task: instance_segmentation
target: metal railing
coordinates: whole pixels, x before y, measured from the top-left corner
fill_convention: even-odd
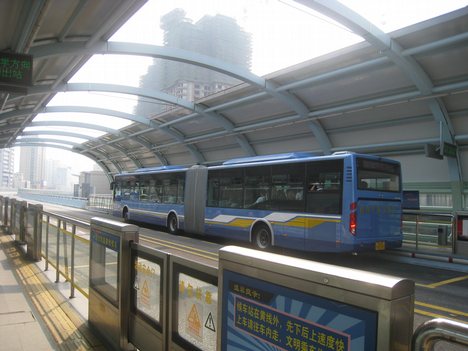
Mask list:
[[[108,194],[101,195],[97,194],[99,195],[90,195],[87,204],[87,209],[97,211],[101,211],[106,213],[110,213],[112,212],[113,204],[113,200],[112,195],[106,195]]]
[[[70,283],[70,298],[75,297],[75,289],[79,290],[85,297],[88,297],[89,281],[89,240],[90,224],[86,222],[80,221],[48,212],[42,211],[42,247],[41,254],[45,261],[45,270],[48,270],[50,265],[56,269],[56,282],[60,282],[60,274]]]
[[[429,320],[418,327],[413,335],[412,342],[412,351],[429,351],[434,349],[436,343],[440,341],[445,341],[460,345],[468,346],[468,325],[444,319],[439,318],[437,319]]]
[[[455,215],[448,213],[440,213],[416,211],[403,211],[403,228],[404,244],[408,247],[412,247],[417,250],[433,250],[452,253],[454,252],[454,241]]]

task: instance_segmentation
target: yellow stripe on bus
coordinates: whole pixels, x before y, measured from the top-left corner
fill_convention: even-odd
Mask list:
[[[300,217],[296,217],[286,222],[271,221],[272,224],[277,225],[293,227],[298,227],[313,228],[322,224],[327,223],[338,223],[341,221],[338,219],[324,219],[314,218]],[[212,220],[206,220],[207,224],[219,225],[223,225],[235,227],[244,228],[251,226],[254,220],[255,219],[237,218],[229,222],[220,222]]]

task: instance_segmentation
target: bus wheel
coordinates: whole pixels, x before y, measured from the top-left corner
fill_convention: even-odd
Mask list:
[[[123,211],[123,219],[125,223],[129,223],[129,220],[128,211],[129,210],[125,209]]]
[[[270,230],[267,226],[262,224],[255,227],[253,234],[253,243],[255,247],[261,250],[266,250],[270,248],[272,244],[272,239]]]
[[[177,217],[173,214],[171,213],[168,218],[167,225],[168,230],[170,234],[177,234],[178,232],[178,226]]]

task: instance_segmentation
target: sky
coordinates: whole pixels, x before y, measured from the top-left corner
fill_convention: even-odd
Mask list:
[[[244,30],[252,35],[253,56],[251,69],[253,73],[262,76],[280,69],[293,65],[358,42],[363,40],[341,25],[316,12],[289,0],[150,0],[109,40],[158,45],[163,45],[163,33],[159,26],[160,17],[175,8],[183,8],[186,12],[186,17],[195,22],[204,16],[220,14],[235,18],[237,22]],[[343,4],[358,12],[383,31],[388,32],[413,24],[468,5],[468,0],[398,0],[386,1],[364,0],[341,0]],[[105,83],[138,86],[141,76],[145,74],[151,59],[143,57],[110,55],[94,55],[70,81],[70,83],[79,82]],[[84,105],[115,109],[131,113],[137,101],[135,96],[92,92],[86,93],[69,92],[57,94],[47,106],[70,105]],[[78,118],[85,123],[94,123],[98,121],[103,125],[111,125],[116,128],[121,128],[129,123],[121,119],[85,114],[51,114],[39,114],[34,121],[74,119]],[[62,160],[71,167],[73,174],[92,169],[95,162],[71,152],[48,148],[48,158]],[[96,137],[101,134],[82,129],[74,131]],[[72,142],[83,142],[83,139],[73,139]]]

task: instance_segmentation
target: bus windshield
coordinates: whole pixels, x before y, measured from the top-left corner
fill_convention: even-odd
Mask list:
[[[383,191],[390,192],[401,192],[400,183],[400,165],[395,163],[358,158],[357,161],[357,173],[358,177],[357,181],[358,189],[363,190]]]

